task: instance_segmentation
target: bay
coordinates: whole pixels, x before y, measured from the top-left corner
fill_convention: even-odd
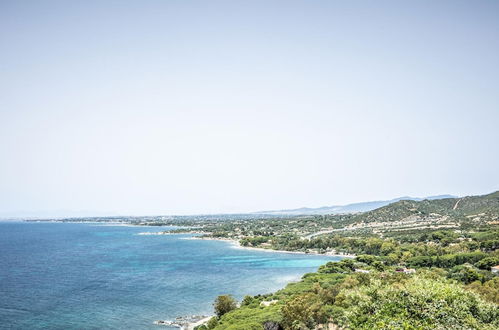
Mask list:
[[[192,235],[183,234],[167,235],[137,235],[142,232],[154,232],[171,229],[173,227],[114,226],[80,223],[50,223],[0,222],[0,329],[124,329],[166,329],[153,324],[154,320],[167,320],[186,315],[212,315],[212,302],[218,294],[231,294],[239,300],[245,295],[263,294],[275,291],[327,262],[342,259],[337,257],[271,252],[237,248],[231,242],[191,239]]]

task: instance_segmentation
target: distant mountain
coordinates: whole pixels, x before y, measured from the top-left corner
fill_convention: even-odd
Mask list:
[[[371,211],[390,204],[403,200],[419,201],[428,200],[434,200],[452,198],[456,198],[456,196],[448,195],[439,195],[437,196],[431,196],[423,198],[405,196],[389,200],[354,203],[345,205],[327,206],[316,208],[309,208],[305,207],[296,209],[276,210],[254,212],[254,214],[285,215],[316,215],[335,214],[354,213]]]

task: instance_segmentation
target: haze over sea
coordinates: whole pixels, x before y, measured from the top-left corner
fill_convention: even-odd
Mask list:
[[[131,329],[162,328],[152,324],[157,319],[169,320],[179,316],[198,314],[212,315],[212,302],[217,295],[231,293],[239,300],[245,295],[263,294],[280,289],[290,281],[297,280],[305,273],[313,271],[323,263],[341,258],[312,255],[277,253],[237,248],[231,242],[186,239],[193,235],[136,235],[141,232],[154,232],[174,228],[168,227],[111,226],[83,223],[46,223],[0,222],[0,328],[61,329],[73,328],[88,329],[117,329],[125,327]]]

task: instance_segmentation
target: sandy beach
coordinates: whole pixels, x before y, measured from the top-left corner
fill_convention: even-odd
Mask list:
[[[195,322],[190,323],[185,327],[182,328],[182,330],[194,330],[195,327],[199,326],[208,322],[213,316],[208,316]]]
[[[349,254],[319,253],[314,251],[310,252],[297,251],[277,250],[268,248],[252,247],[242,246],[238,240],[233,239],[223,238],[204,237],[192,236],[194,237],[183,238],[186,239],[191,239],[212,240],[225,241],[231,243],[233,246],[233,248],[240,249],[244,249],[261,251],[266,252],[278,253],[299,254],[320,255],[336,257],[355,258],[357,255]]]

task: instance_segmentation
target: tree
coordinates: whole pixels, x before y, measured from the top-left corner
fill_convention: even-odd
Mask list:
[[[356,258],[357,261],[368,264],[369,265],[374,262],[377,258],[376,257],[371,255],[367,255],[363,254],[364,255],[358,255]]]
[[[499,304],[499,276],[492,279],[482,284],[480,281],[476,281],[469,284],[466,288],[480,294],[483,298],[496,304]]]
[[[322,304],[318,299],[317,295],[310,293],[297,296],[293,299],[287,302],[282,309],[283,321],[286,329],[298,329],[302,330],[315,328],[316,323],[316,319]]]
[[[387,255],[394,251],[395,251],[396,247],[395,243],[394,243],[391,241],[384,241],[381,246],[380,251],[382,255]]]
[[[237,308],[237,301],[230,295],[221,295],[216,298],[216,299],[214,303],[214,309],[215,313],[219,318],[225,314]]]
[[[493,266],[495,266],[499,264],[499,257],[487,257],[483,259],[482,259],[476,263],[475,262],[475,266],[481,269],[485,269],[488,270]]]
[[[385,265],[381,262],[379,261],[375,261],[370,265],[373,267],[378,271],[383,271],[385,269]]]
[[[457,280],[462,282],[466,284],[479,280],[481,280],[483,276],[477,269],[472,266],[468,264],[463,264],[465,265],[460,265],[456,266],[449,270],[449,277]]]

